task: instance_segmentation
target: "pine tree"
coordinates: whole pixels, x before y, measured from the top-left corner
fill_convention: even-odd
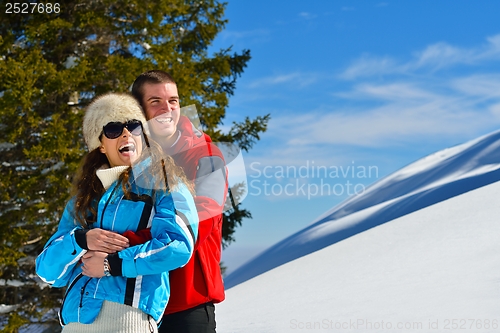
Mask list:
[[[242,123],[235,123],[229,132],[223,133],[219,128],[223,121],[230,96],[234,93],[237,79],[243,72],[250,58],[250,51],[233,52],[230,47],[210,55],[207,50],[219,32],[223,30],[227,22],[224,18],[225,4],[214,0],[199,1],[185,0],[77,0],[33,5],[16,7],[5,5],[0,14],[0,72],[2,76],[0,83],[0,198],[0,304],[18,305],[11,313],[9,322],[0,322],[4,332],[16,332],[19,325],[35,320],[56,320],[53,311],[43,317],[47,309],[57,308],[63,294],[61,290],[46,288],[37,281],[34,269],[34,259],[39,254],[48,238],[54,232],[70,193],[71,180],[85,151],[81,130],[84,108],[94,96],[110,91],[119,92],[127,91],[137,75],[147,70],[157,68],[171,73],[176,80],[183,105],[195,104],[200,113],[203,129],[216,141],[233,142],[248,151],[259,139],[259,134],[265,131],[270,116],[248,118]],[[237,205],[225,215],[224,240],[225,247],[234,240],[233,232],[244,218],[251,218],[251,213]]]

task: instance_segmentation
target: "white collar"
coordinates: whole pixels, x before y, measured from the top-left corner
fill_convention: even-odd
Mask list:
[[[111,168],[107,168],[103,166],[99,169],[96,172],[97,177],[102,181],[103,187],[107,190],[119,177],[125,170],[129,168],[129,166],[118,166]]]
[[[171,146],[172,148],[179,140],[181,135],[180,131],[177,131],[178,135],[175,141]]]

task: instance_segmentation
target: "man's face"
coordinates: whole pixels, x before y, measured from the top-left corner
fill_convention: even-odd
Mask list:
[[[149,125],[156,138],[164,142],[170,142],[175,141],[176,136],[175,135],[180,115],[180,109],[179,98],[176,84],[172,83],[168,83],[150,84],[148,83],[143,86],[143,104],[148,122]]]

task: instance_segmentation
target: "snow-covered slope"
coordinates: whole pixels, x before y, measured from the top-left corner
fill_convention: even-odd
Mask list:
[[[495,332],[500,329],[500,181],[425,208],[376,227],[278,267],[227,290],[226,300],[217,306],[217,325],[219,333],[260,332],[330,331],[355,332]],[[339,220],[344,225],[351,225],[346,219],[361,221],[389,205],[381,203],[364,210],[360,210]],[[318,233],[334,233],[337,228],[326,224]],[[426,160],[409,167],[421,170]],[[432,156],[427,161],[440,157]],[[309,234],[311,240],[316,235]]]
[[[378,181],[363,193],[347,200],[326,213],[305,228],[271,247],[238,268],[225,278],[225,284],[227,289],[283,264],[318,250],[366,230],[436,203],[500,180],[500,130],[461,145],[440,151],[424,158]]]

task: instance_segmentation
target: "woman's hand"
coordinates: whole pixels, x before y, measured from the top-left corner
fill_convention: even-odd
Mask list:
[[[120,251],[129,247],[129,240],[125,237],[117,233],[98,228],[90,229],[86,234],[87,247],[91,251],[97,251],[104,252],[109,254],[114,253]]]
[[[95,251],[89,251],[83,255],[82,259],[82,269],[83,275],[95,278],[99,278],[104,276],[104,260],[107,256],[109,254],[105,252]]]

